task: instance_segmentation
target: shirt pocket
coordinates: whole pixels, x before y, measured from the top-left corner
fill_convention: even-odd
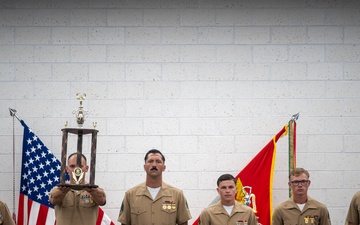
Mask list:
[[[74,211],[75,204],[75,200],[74,197],[73,199],[71,194],[67,194],[69,195],[66,195],[62,202],[62,204],[60,205],[55,206],[55,208],[58,207],[60,209],[62,217],[65,219],[67,219],[72,218]]]
[[[74,205],[74,200],[70,194],[67,194],[63,200],[62,203],[62,207],[65,208],[73,207]]]
[[[150,218],[147,218],[146,215],[146,208],[142,207],[131,207],[131,224],[133,225],[137,225],[145,223],[146,224]]]
[[[161,221],[163,225],[172,224],[176,224],[177,212],[177,210],[178,209],[170,207],[172,208],[162,208],[161,213]]]

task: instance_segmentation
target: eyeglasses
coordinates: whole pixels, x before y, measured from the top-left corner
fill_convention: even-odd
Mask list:
[[[309,180],[296,180],[289,182],[291,183],[295,186],[299,186],[300,183],[303,187],[304,186],[308,184]]]

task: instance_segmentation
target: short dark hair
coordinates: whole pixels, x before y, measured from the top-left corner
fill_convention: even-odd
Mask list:
[[[156,149],[152,149],[150,150],[146,153],[146,154],[144,158],[145,163],[147,159],[149,154],[160,154],[164,163],[165,163],[165,158],[163,154],[161,153],[162,152]]]
[[[68,162],[69,160],[72,156],[77,155],[77,152],[75,152],[71,154],[68,156]],[[81,153],[80,154],[82,158],[84,158],[86,164],[87,160],[87,159],[85,155]]]
[[[228,180],[230,180],[234,181],[235,186],[236,184],[236,178],[230,174],[224,174],[220,176],[217,181],[217,186],[219,186],[220,182]]]
[[[304,175],[305,173],[307,177],[310,178],[310,175],[308,171],[303,168],[295,168],[290,172],[289,177],[289,181],[291,176],[295,176],[295,177],[299,176],[304,173]]]

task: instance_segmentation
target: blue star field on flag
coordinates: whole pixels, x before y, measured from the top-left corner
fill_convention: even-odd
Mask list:
[[[21,122],[24,127],[23,152],[22,160],[21,179],[20,193],[22,193],[32,200],[40,203],[49,207],[54,208],[49,202],[49,194],[51,189],[56,185],[60,183],[60,174],[61,164],[59,160],[53,154],[34,133],[22,120]]]

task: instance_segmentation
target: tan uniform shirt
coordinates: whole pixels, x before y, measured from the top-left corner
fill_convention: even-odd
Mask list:
[[[250,207],[241,204],[236,201],[234,207],[232,210],[230,216],[227,212],[219,200],[218,202],[206,208],[201,212],[200,217],[199,224],[204,225],[257,225],[257,220],[255,215],[253,211]]]
[[[152,198],[144,182],[132,188],[126,192],[121,208],[118,220],[121,224],[132,225],[174,225],[183,223],[191,219],[190,212],[188,208],[186,199],[182,191],[163,182],[161,187],[155,199]]]
[[[301,212],[299,208],[292,198],[290,198],[279,205],[275,209],[273,213],[272,220],[272,225],[331,225],[329,213],[327,207],[323,204],[309,197],[302,211]]]
[[[360,191],[358,191],[353,197],[349,206],[348,213],[346,219],[345,225],[348,225],[348,222],[350,222],[354,224],[359,224],[360,222]]]
[[[0,224],[3,225],[15,225],[15,223],[12,218],[12,216],[9,210],[7,204],[1,201],[0,201]]]
[[[93,200],[90,194],[83,190],[80,191],[70,190],[66,195],[61,203],[55,206],[55,211],[56,225],[95,225],[97,220],[98,212],[98,206]]]

